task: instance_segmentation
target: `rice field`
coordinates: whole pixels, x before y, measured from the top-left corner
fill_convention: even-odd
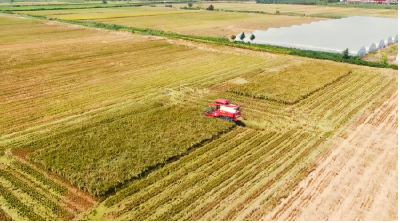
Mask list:
[[[327,153],[326,146],[335,133],[339,129],[361,111],[380,100],[391,96],[397,92],[397,77],[376,73],[369,74],[363,73],[355,73],[327,87],[295,105],[288,108],[293,111],[287,112],[288,122],[287,130],[277,132],[269,130],[259,131],[240,127],[203,146],[176,162],[169,164],[146,177],[129,183],[127,187],[105,201],[99,206],[95,216],[89,214],[88,219],[107,220],[115,219],[122,220],[258,220],[266,213],[273,210],[303,178],[313,170],[315,159]],[[251,108],[251,112],[258,111],[259,118],[266,120],[276,114],[267,114],[272,106],[260,99],[246,100],[251,102],[243,105]],[[285,110],[279,112],[281,117],[285,115]],[[224,95],[227,99],[230,95]],[[234,94],[229,97],[235,98]]]
[[[0,121],[0,219],[27,220],[258,220],[277,208],[329,153],[332,140],[337,139],[349,125],[373,108],[379,107],[384,101],[397,95],[397,70],[365,67],[293,56],[272,54],[209,44],[138,35],[130,33],[89,28],[52,21],[35,20],[0,14],[0,60],[5,61],[0,67]],[[216,98],[224,98],[243,106],[243,124],[239,126],[223,120],[204,117],[201,112]],[[178,15],[198,15],[193,12]]]
[[[78,9],[57,10],[37,11],[20,11],[17,13],[23,14],[27,14],[45,16],[51,18],[57,18],[67,20],[83,20],[106,19],[114,18],[135,17],[142,17],[160,15],[178,14],[187,13],[194,13],[197,11],[184,10],[180,10],[171,8],[157,7],[143,6],[141,7],[128,7],[106,8],[100,8]]]
[[[240,32],[251,32],[257,29],[264,29],[303,24],[321,20],[316,18],[269,15],[247,13],[225,12],[213,12],[202,10],[183,10],[174,8],[156,7],[143,6],[143,7],[95,9],[62,10],[25,12],[23,11],[17,13],[44,16],[51,18],[56,18],[68,20],[92,20],[103,23],[123,25],[140,28],[146,28],[174,32],[181,34],[201,36],[213,36],[230,38],[231,35],[235,35]]]
[[[361,8],[341,7],[314,5],[301,5],[279,4],[266,4],[244,3],[232,3],[210,2],[194,3],[192,7],[196,7],[207,8],[211,3],[215,9],[235,10],[244,11],[261,11],[269,13],[275,13],[279,10],[279,13],[284,13],[296,15],[331,18],[338,17],[346,17],[358,15],[367,16],[389,17],[394,18],[398,18],[398,10],[390,9],[377,9]],[[187,6],[187,4],[178,4],[173,7],[182,7]]]

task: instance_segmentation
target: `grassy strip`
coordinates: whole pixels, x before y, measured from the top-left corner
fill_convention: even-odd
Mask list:
[[[350,4],[340,3],[336,3],[334,4],[328,4],[329,7],[337,7],[354,8],[360,8],[377,9],[387,9],[398,10],[398,5],[396,4]]]
[[[144,28],[139,28],[113,24],[107,24],[91,21],[80,21],[72,20],[54,19],[43,16],[39,16],[27,14],[28,17],[33,18],[47,20],[53,20],[66,23],[86,26],[89,27],[100,28],[114,30],[130,31],[137,34],[146,35],[161,36],[171,38],[175,38],[206,43],[210,43],[241,48],[266,52],[277,53],[306,57],[316,59],[328,60],[345,63],[373,67],[398,69],[397,65],[392,65],[368,61],[364,61],[361,57],[357,56],[346,59],[340,54],[307,50],[303,50],[270,45],[253,44],[238,42],[231,42],[227,38],[199,36],[185,35],[171,32],[167,32],[160,30],[156,30]]]
[[[101,8],[107,8],[126,7],[136,7],[141,6],[144,4],[139,4],[119,5],[115,5],[99,4],[79,5],[60,5],[54,4],[56,5],[52,5],[48,4],[50,5],[28,5],[30,6],[22,5],[2,6],[0,6],[0,11],[34,11],[55,10],[59,10],[76,9],[80,9]]]
[[[58,193],[62,195],[66,193],[68,189],[58,184],[44,176],[43,174],[34,169],[28,165],[14,160],[13,165],[16,167],[26,173],[33,176],[35,178],[39,181],[43,183],[44,185],[48,186],[53,190]]]
[[[42,217],[36,214],[32,208],[28,206],[23,203],[9,191],[1,185],[0,186],[0,196],[2,196],[10,207],[17,210],[18,214],[22,216],[23,217],[27,218],[32,221],[42,221],[47,220]]]
[[[158,2],[142,2],[138,3],[120,4],[103,4],[99,3],[81,4],[49,4],[43,5],[39,4],[35,5],[10,5],[0,6],[0,11],[32,11],[55,10],[78,9],[102,8],[106,8],[129,7],[137,7],[149,5],[160,4],[179,4],[182,2],[164,2],[160,1],[160,2],[156,1]]]

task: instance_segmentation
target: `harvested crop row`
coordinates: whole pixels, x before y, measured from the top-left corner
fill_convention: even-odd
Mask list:
[[[93,201],[90,201],[63,185],[43,173],[43,171],[9,157],[1,157],[2,160],[7,160],[0,170],[0,177],[2,194],[5,201],[4,211],[11,213],[10,215],[17,220],[70,220],[76,217],[80,213],[93,205]],[[81,206],[89,202],[89,206],[81,207]],[[74,198],[72,201],[70,198]]]

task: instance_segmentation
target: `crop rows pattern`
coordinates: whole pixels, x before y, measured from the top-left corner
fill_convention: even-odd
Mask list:
[[[81,219],[82,213],[97,204],[91,195],[100,196],[103,201],[98,207],[86,215],[87,220],[258,220],[278,205],[315,166],[316,160],[328,152],[327,145],[346,125],[372,106],[397,93],[397,73],[393,70],[369,68],[281,55],[271,55],[216,46],[201,45],[122,33],[68,26],[51,21],[22,20],[12,16],[0,15],[5,28],[0,30],[2,52],[0,59],[8,62],[0,64],[0,75],[4,80],[0,85],[0,184],[0,218],[19,216],[17,220],[60,220]],[[218,119],[205,118],[200,112],[215,98],[225,98],[243,106],[244,128]],[[279,93],[271,96],[272,89],[280,89]],[[276,78],[290,72],[292,77]],[[281,85],[292,85],[283,91]]]
[[[258,131],[239,127],[189,154],[183,158],[157,171],[150,176],[133,182],[127,187],[105,201],[102,205],[112,210],[103,215],[101,219],[142,220],[257,220],[278,205],[281,199],[286,197],[302,178],[312,171],[316,157],[320,157],[327,152],[325,144],[334,134],[340,128],[369,106],[396,91],[397,77],[376,72],[367,74],[356,71],[312,94],[306,99],[292,105],[286,105],[271,101],[242,96],[238,98],[235,93],[224,93],[225,98],[231,98],[245,106],[244,112],[259,111],[258,116],[259,120],[273,119],[277,115],[282,117],[278,132]]]
[[[3,208],[0,213],[2,218],[9,219],[13,216],[17,218],[12,220],[29,220],[33,221],[40,220],[70,220],[75,218],[77,214],[83,211],[81,204],[85,202],[84,198],[74,194],[68,190],[66,186],[55,181],[49,177],[41,170],[10,157],[2,157],[2,160],[7,160],[6,164],[3,164],[0,169],[0,199]]]

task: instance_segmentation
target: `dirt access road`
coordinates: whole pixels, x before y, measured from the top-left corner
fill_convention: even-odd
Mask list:
[[[329,156],[320,163],[315,170],[304,180],[298,186],[276,209],[265,216],[262,220],[386,220],[398,220],[398,214],[398,106],[397,92],[372,112],[366,113],[342,133],[340,137],[334,139]]]

